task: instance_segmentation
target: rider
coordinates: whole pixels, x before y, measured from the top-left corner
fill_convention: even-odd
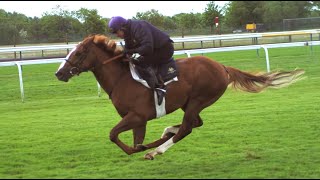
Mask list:
[[[116,34],[118,38],[124,39],[125,43],[124,53],[130,56],[134,64],[144,69],[144,74],[147,74],[146,80],[148,84],[152,90],[156,90],[158,97],[158,104],[160,105],[166,93],[166,88],[162,80],[158,80],[156,75],[152,67],[156,67],[169,62],[173,55],[174,51],[173,42],[168,35],[146,21],[142,20],[136,20],[126,19],[120,16],[116,16],[111,18],[108,25],[112,33]]]

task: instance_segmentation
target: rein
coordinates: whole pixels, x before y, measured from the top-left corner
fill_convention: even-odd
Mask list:
[[[120,58],[124,56],[124,54],[120,54],[118,55],[113,57],[109,59],[108,59],[101,64],[106,64],[112,61]]]

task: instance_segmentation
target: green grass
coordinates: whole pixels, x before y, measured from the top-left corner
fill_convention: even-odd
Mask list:
[[[60,82],[55,78],[54,74],[59,65],[55,64],[23,66],[23,72],[25,95],[25,102],[21,103],[17,67],[0,67],[0,178],[7,178],[155,178],[300,178],[320,178],[320,172],[320,128],[319,121],[320,103],[319,80],[320,72],[319,47],[314,47],[312,55],[308,46],[296,48],[281,48],[269,50],[271,70],[281,69],[286,70],[301,68],[305,70],[305,79],[283,89],[270,89],[258,94],[252,94],[228,89],[221,99],[213,105],[202,111],[201,116],[204,120],[204,125],[196,129],[187,137],[173,146],[162,155],[156,156],[155,160],[149,161],[143,159],[144,152],[139,153],[128,156],[114,144],[109,141],[109,132],[118,122],[120,118],[107,95],[103,92],[101,97],[97,96],[97,85],[92,73],[85,73],[73,78],[68,83]],[[266,71],[264,52],[261,50],[258,58],[255,51],[240,51],[205,54],[226,65],[235,67],[247,71]],[[148,123],[145,144],[160,137],[165,127],[180,123],[182,118],[182,110],[173,113]],[[132,132],[128,131],[120,136],[123,141],[132,145]]]

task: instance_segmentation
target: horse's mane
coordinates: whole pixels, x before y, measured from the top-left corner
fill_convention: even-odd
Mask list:
[[[105,51],[113,53],[114,56],[119,54],[123,52],[123,48],[119,46],[117,46],[116,42],[108,37],[104,35],[98,34],[94,35],[90,35],[85,38],[82,42],[84,46],[90,42],[92,42]]]

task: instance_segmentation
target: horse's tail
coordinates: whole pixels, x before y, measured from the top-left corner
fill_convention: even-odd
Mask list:
[[[277,88],[279,88],[287,86],[297,81],[302,79],[300,75],[304,74],[304,70],[298,69],[291,71],[279,71],[261,74],[253,74],[246,72],[244,72],[238,69],[231,67],[226,67],[227,70],[230,78],[229,83],[232,83],[233,88],[238,89],[249,92],[257,93],[262,91],[263,90],[268,87]]]

